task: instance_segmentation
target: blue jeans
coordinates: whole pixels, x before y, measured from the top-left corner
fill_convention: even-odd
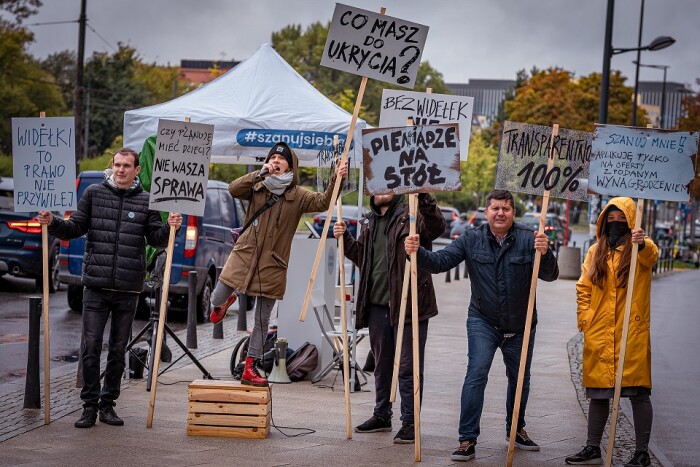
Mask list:
[[[515,397],[519,367],[523,341],[523,333],[508,337],[481,318],[474,316],[469,316],[467,320],[468,352],[468,367],[461,394],[461,410],[459,426],[459,442],[467,440],[476,441],[480,433],[480,422],[484,401],[484,393],[488,379],[489,371],[495,355],[496,349],[500,348],[502,353],[508,380],[506,404],[506,434],[509,434]],[[524,416],[529,392],[530,378],[530,369],[535,339],[535,328],[531,330],[518,422],[518,431],[525,426]]]
[[[116,400],[120,394],[120,386],[125,366],[125,349],[128,342],[138,301],[139,294],[91,288],[85,287],[83,297],[83,340],[81,349],[83,361],[83,387],[80,395],[85,407],[97,407],[101,409],[114,406]],[[111,313],[111,323],[108,347],[108,353],[103,386],[100,388],[100,358],[105,327]]]

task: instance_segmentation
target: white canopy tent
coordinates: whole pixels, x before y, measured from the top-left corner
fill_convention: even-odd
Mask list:
[[[334,135],[339,135],[342,150],[349,129],[352,116],[321,94],[276,53],[270,44],[263,44],[252,56],[221,76],[196,90],[164,103],[126,112],[124,122],[124,144],[139,151],[149,136],[156,134],[159,119],[182,120],[188,116],[193,122],[215,125],[211,162],[221,163],[260,164],[271,146],[280,141],[285,141],[296,151],[301,166],[312,167],[327,166]],[[365,120],[357,119],[349,157],[358,165],[362,162],[361,131],[367,127]]]

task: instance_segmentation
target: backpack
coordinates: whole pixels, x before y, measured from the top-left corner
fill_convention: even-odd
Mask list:
[[[318,366],[318,349],[312,344],[305,342],[287,359],[286,364],[287,373],[291,381],[300,381],[306,378],[306,376]]]

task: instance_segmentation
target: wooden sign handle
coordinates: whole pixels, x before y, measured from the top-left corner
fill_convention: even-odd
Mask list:
[[[42,302],[43,308],[44,342],[44,396],[45,400],[44,409],[44,422],[46,426],[51,422],[50,415],[50,331],[49,308],[49,257],[48,232],[46,223],[41,225],[42,255],[42,266],[43,282],[42,280],[43,296]]]
[[[419,340],[418,313],[418,289],[417,266],[417,253],[412,253],[411,258],[410,275],[411,279],[412,329],[413,371],[414,422],[415,438],[415,462],[421,462],[421,430],[420,425],[421,395]],[[417,199],[418,195],[414,193],[409,195],[410,236],[416,234],[416,214],[418,201]]]
[[[155,349],[151,350],[156,352],[153,361],[153,367],[150,371],[152,372],[152,383],[147,421],[147,428],[152,427],[156,396],[160,357],[163,339],[163,335],[167,314],[167,307],[171,272],[172,258],[176,228],[171,225],[170,228],[168,244],[166,250],[166,262],[164,272],[159,314],[159,319]]]
[[[45,425],[49,425],[51,421],[50,414],[50,370],[51,366],[50,361],[50,327],[49,304],[49,265],[48,226],[42,223],[41,228],[42,254],[42,306],[44,333],[44,401],[44,421]],[[40,111],[40,118],[46,118],[45,111]]]
[[[411,263],[407,259],[404,272],[402,290],[401,300],[399,312],[399,317],[395,347],[395,355],[394,359],[390,397],[390,402],[395,402],[397,389],[401,355],[406,313],[406,309],[410,282]]]
[[[345,279],[345,271],[344,262],[345,258],[344,251],[344,242],[342,237],[338,239],[338,252],[340,283],[340,294],[342,341],[343,345],[343,374],[345,399],[346,439],[352,439],[351,407],[350,402],[350,390],[349,386],[350,376],[348,341],[347,310]],[[337,201],[337,219],[342,221],[342,199],[339,197]]]
[[[340,162],[342,165],[346,162],[353,137],[368,78],[363,75],[360,85],[352,116],[351,121]],[[315,258],[305,296],[300,313],[299,320],[303,322],[305,320],[315,281],[323,251],[323,241],[320,241]],[[322,231],[323,233],[327,232],[330,225],[331,215],[335,201],[339,194],[339,189],[342,182],[339,177],[336,177],[335,183],[326,217]],[[380,14],[384,14],[387,8],[383,7],[380,10]],[[322,233],[322,239],[324,238]]]
[[[629,273],[627,284],[626,298],[622,332],[614,392],[612,412],[605,463],[607,467],[611,467],[614,445],[616,428],[619,411],[619,400],[621,395],[622,381],[627,343],[632,300],[638,260],[638,248],[632,243],[632,248]],[[636,203],[636,215],[634,229],[639,229],[641,225],[643,209],[643,200],[638,199]]]
[[[507,467],[512,466],[517,428],[521,403],[525,369],[526,368],[532,322],[539,269],[542,255],[536,250],[531,281],[522,348],[520,357],[519,368],[514,405],[511,420],[511,424],[509,436],[509,445],[507,457]],[[538,233],[543,233],[546,221],[549,199],[549,190],[545,190],[543,194],[543,199]],[[554,153],[555,147],[552,145],[548,159],[547,169],[545,175],[551,172],[554,162]],[[558,134],[559,125],[555,123],[552,128],[552,142]]]
[[[402,349],[403,336],[405,323],[406,310],[408,295],[408,290],[410,283],[411,262],[407,260],[406,262],[402,286],[402,292],[399,313],[399,317],[395,348],[395,353],[390,394],[390,402],[395,403],[400,365],[400,360]],[[413,118],[407,118],[407,126],[413,126]],[[431,93],[433,88],[427,88],[427,93]],[[410,208],[411,199],[409,196],[409,212]]]

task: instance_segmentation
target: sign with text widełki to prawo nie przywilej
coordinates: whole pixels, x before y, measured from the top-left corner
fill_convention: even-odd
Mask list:
[[[53,117],[49,118],[12,118],[13,152],[14,212],[55,211],[74,210],[77,206],[75,181],[76,174],[74,117]]]

